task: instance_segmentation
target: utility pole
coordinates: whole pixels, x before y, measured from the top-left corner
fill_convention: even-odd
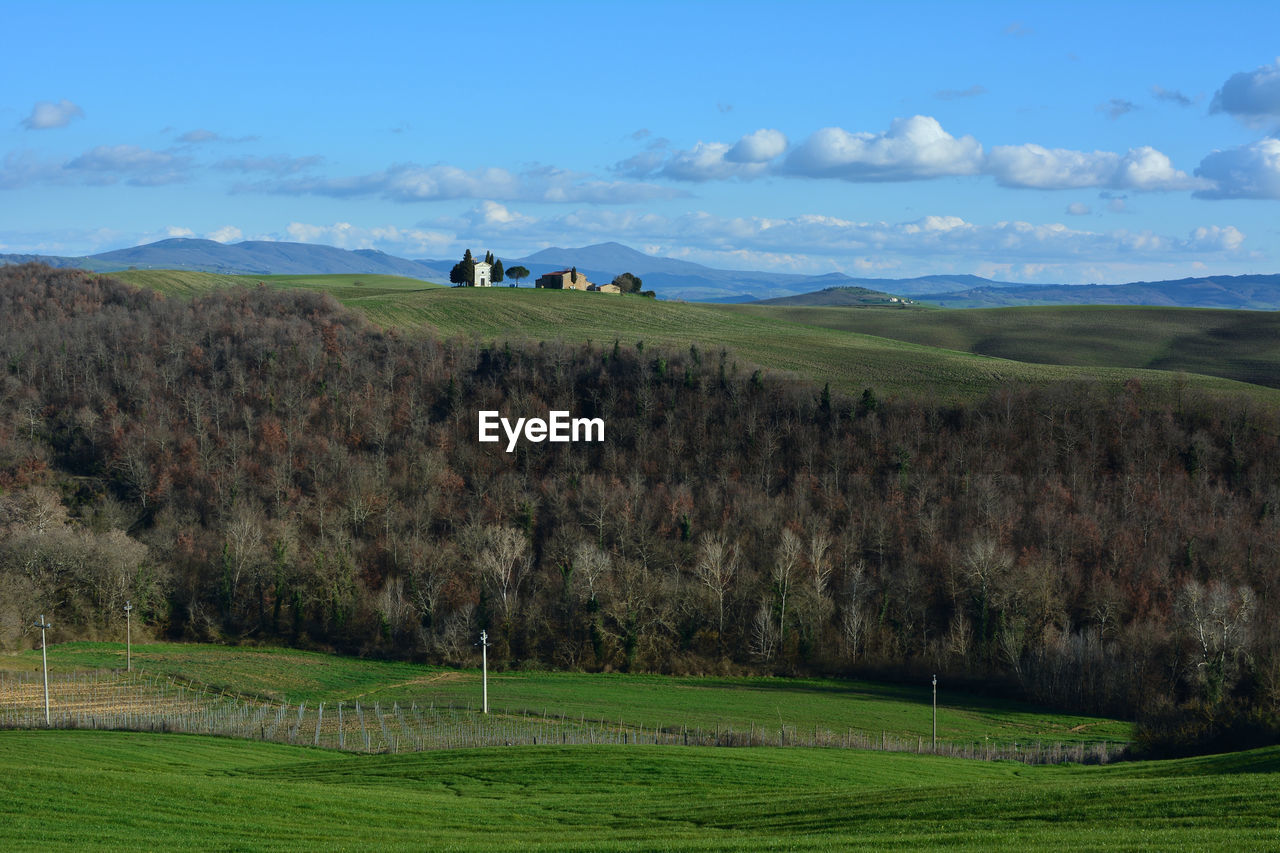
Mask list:
[[[936,753],[937,729],[937,677],[935,673],[932,678],[933,692],[932,736],[932,751]]]
[[[489,712],[488,703],[487,680],[487,649],[488,645],[487,638],[487,632],[482,630],[480,637],[482,650],[482,690],[483,712],[486,716]]]
[[[127,600],[124,609],[126,613],[127,627],[127,661],[126,672],[131,671],[131,610],[133,609],[129,600]]]
[[[52,628],[51,624],[46,623],[44,614],[42,614],[39,621],[33,624],[33,627],[37,627],[41,629],[41,637],[42,657],[44,681],[44,698],[46,727],[51,727],[48,680],[47,649],[45,635],[45,630]]]

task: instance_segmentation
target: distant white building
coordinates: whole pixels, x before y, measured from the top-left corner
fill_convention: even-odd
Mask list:
[[[479,261],[474,263],[474,273],[472,286],[479,287],[492,287],[491,272],[491,264],[484,261]]]

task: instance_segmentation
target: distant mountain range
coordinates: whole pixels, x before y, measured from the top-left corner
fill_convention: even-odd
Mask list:
[[[1280,310],[1280,275],[1229,276],[1111,285],[1036,285],[992,280],[970,275],[941,275],[905,279],[855,278],[836,272],[815,276],[747,270],[723,270],[688,261],[648,255],[613,241],[580,248],[548,248],[522,258],[501,258],[507,268],[519,264],[531,269],[531,277],[573,266],[593,282],[607,282],[624,271],[642,278],[645,289],[654,289],[660,298],[715,302],[753,302],[805,294],[803,301],[787,300],[792,304],[827,305],[868,304],[865,295],[854,295],[854,288],[922,300],[946,307],[983,307],[1061,304],[1131,304]],[[59,267],[79,267],[101,272],[129,269],[180,269],[243,274],[391,274],[445,283],[456,259],[405,259],[374,250],[346,250],[324,245],[267,241],[248,241],[232,244],[192,238],[178,238],[82,257],[0,254],[0,265],[36,261]]]
[[[937,306],[963,308],[1079,304],[1134,305],[1262,310],[1271,311],[1280,310],[1280,274],[1221,276],[1111,285],[1025,285],[998,287],[986,286],[950,293],[929,295],[926,300]]]

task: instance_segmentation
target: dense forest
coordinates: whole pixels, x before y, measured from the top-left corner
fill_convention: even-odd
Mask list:
[[[967,406],[878,397],[872,388],[853,400],[755,370],[714,347],[663,353],[634,340],[595,346],[435,339],[379,330],[318,293],[244,288],[190,300],[167,299],[91,273],[27,265],[0,270],[0,648],[32,645],[31,622],[43,612],[55,623],[54,640],[118,635],[129,598],[154,635],[237,642],[273,642],[452,663],[472,663],[479,629],[488,629],[499,665],[690,672],[856,673],[907,678],[933,672],[1071,708],[1139,718],[1151,743],[1275,737],[1280,702],[1280,412],[1248,402],[1084,384],[1006,389]],[[606,441],[590,444],[478,443],[478,410],[519,417],[561,410],[606,421]]]

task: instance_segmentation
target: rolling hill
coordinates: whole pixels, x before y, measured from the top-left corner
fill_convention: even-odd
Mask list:
[[[1269,312],[1130,306],[1065,306],[935,311],[853,311],[839,308],[767,306],[725,306],[725,311],[880,337],[1028,363],[1096,367],[1117,367],[1207,374],[1271,387],[1280,387],[1280,314]]]
[[[1145,309],[1106,309],[1083,325],[1114,334],[1121,349],[1109,355],[1101,336],[1096,358],[1068,360],[1053,351],[1055,346],[1087,354],[1091,347],[1072,343],[1080,323],[1053,334],[1054,309],[1030,325],[1029,341],[1049,330],[1045,351],[1012,349],[1005,356],[969,348],[963,335],[946,333],[948,318],[962,318],[968,312],[861,310],[754,305],[715,305],[647,300],[639,297],[509,288],[479,289],[432,286],[410,279],[387,279],[393,284],[377,286],[372,278],[344,276],[232,277],[190,272],[128,271],[115,274],[122,280],[170,293],[189,294],[234,284],[321,288],[381,326],[493,341],[535,340],[607,343],[617,340],[686,349],[693,346],[712,352],[724,347],[738,359],[855,394],[870,386],[883,393],[923,394],[946,400],[980,396],[1006,384],[1079,380],[1121,383],[1135,376],[1151,388],[1191,387],[1230,392],[1238,391],[1280,401],[1280,394],[1264,388],[1269,360],[1254,354],[1259,339],[1244,336],[1236,346],[1210,346],[1193,366],[1201,368],[1181,378],[1171,371],[1188,368],[1139,365],[1136,348],[1158,349],[1155,334],[1144,331]],[[1186,334],[1205,324],[1211,329],[1217,312],[1201,312]],[[929,318],[916,336],[908,336],[913,321]],[[1262,323],[1267,315],[1245,313]],[[1115,312],[1109,325],[1096,323]]]
[[[827,749],[742,749],[630,746],[492,748],[397,755],[349,755],[327,750],[198,736],[99,732],[0,732],[0,771],[16,781],[0,806],[0,843],[8,849],[70,850],[131,848],[465,850],[623,850],[1044,849],[1265,849],[1274,845],[1279,756],[1275,748],[1227,756],[1106,766],[1049,766]]]
[[[770,306],[811,306],[834,307],[905,307],[917,304],[914,300],[862,287],[834,286],[819,291],[798,295],[761,300],[748,304]]]

